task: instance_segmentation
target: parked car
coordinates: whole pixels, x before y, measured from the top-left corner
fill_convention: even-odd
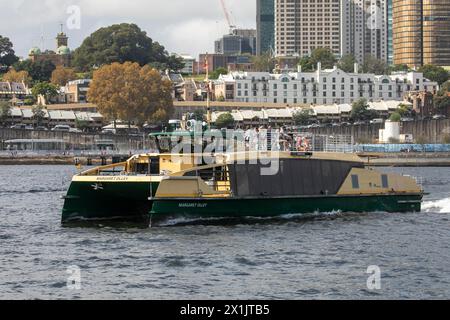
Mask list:
[[[51,131],[64,132],[70,132],[71,128],[70,126],[66,125],[58,125],[54,127]]]
[[[447,117],[443,115],[434,115],[432,119],[434,120],[438,120],[447,119]]]
[[[39,126],[35,128],[35,130],[40,131],[48,131],[50,130],[46,127],[42,126]]]
[[[77,128],[70,128],[69,132],[74,133],[82,133],[82,130],[81,130]]]
[[[415,119],[410,117],[404,117],[399,121],[404,122],[410,122],[415,121]]]
[[[359,125],[365,125],[368,123],[365,121],[357,121],[352,124],[356,126]]]
[[[352,124],[348,122],[342,122],[341,125],[344,126],[351,126]]]
[[[114,129],[103,129],[101,133],[103,134],[107,134],[114,135],[116,134],[116,130]]]
[[[14,125],[10,127],[11,129],[22,130],[31,130],[35,129],[31,126],[23,124],[17,124],[15,125]]]
[[[376,119],[372,119],[370,122],[370,124],[380,124],[384,123],[384,119],[378,118]]]

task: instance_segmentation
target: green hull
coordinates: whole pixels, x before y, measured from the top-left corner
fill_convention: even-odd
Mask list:
[[[145,222],[149,220],[149,213],[152,206],[152,201],[148,198],[153,197],[159,185],[159,182],[153,182],[150,188],[150,182],[132,182],[126,183],[102,182],[100,188],[96,187],[94,182],[72,182],[65,200],[62,215],[62,222],[65,223],[88,220],[100,220],[134,222]]]
[[[421,205],[422,195],[419,194],[415,195],[388,195],[366,196],[334,196],[300,197],[267,198],[227,199],[174,199],[154,200],[152,212],[152,219],[157,220],[169,217],[193,217],[197,218],[220,217],[228,218],[241,217],[274,217],[289,214],[298,214],[320,212],[331,212],[335,211],[350,212],[421,212]]]

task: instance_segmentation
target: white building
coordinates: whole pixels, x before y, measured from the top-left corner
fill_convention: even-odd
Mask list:
[[[341,55],[349,54],[353,55],[358,63],[363,64],[366,56],[370,55],[376,58],[387,62],[388,58],[388,13],[387,0],[341,0]]]
[[[222,76],[214,83],[216,99],[222,98],[226,101],[237,102],[280,103],[297,105],[318,105],[341,104],[350,104],[359,99],[364,98],[371,102],[393,100],[402,102],[404,94],[410,91],[424,91],[435,92],[438,88],[438,84],[425,79],[422,73],[414,72],[406,72],[389,75],[380,75],[355,73],[347,73],[337,68],[322,70],[319,62],[316,72],[287,72],[279,74],[272,74],[265,72],[233,72]],[[358,69],[357,64],[354,71]]]
[[[191,75],[195,72],[194,71],[195,58],[189,55],[188,55],[183,54],[178,57],[182,58],[183,62],[185,65],[183,69],[179,71],[183,74],[187,74]]]

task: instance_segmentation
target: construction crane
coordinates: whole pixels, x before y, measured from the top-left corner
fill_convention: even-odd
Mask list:
[[[231,35],[236,28],[236,27],[233,23],[231,19],[231,17],[230,13],[229,13],[226,5],[225,0],[220,0],[221,2],[222,8],[224,12],[225,16],[226,19],[230,29],[230,33]]]

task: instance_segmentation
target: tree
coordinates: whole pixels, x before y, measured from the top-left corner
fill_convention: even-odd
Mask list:
[[[445,94],[449,92],[450,92],[450,81],[447,81],[441,85],[440,88],[440,92],[441,94]]]
[[[18,71],[27,71],[30,76],[34,82],[46,82],[50,81],[51,76],[56,67],[52,62],[48,60],[44,60],[36,62],[32,62],[29,58],[28,60],[18,62],[14,65],[14,69]]]
[[[404,64],[400,64],[398,65],[392,65],[388,67],[389,74],[392,74],[394,72],[407,72],[411,70],[408,66],[409,65]]]
[[[298,65],[301,66],[302,72],[310,72],[314,70],[314,66],[315,67],[311,61],[311,57],[309,56],[303,56],[299,61]]]
[[[15,52],[13,49],[13,45],[9,38],[5,37],[4,37],[0,35],[0,66],[5,66],[9,67],[15,63],[19,60],[17,56],[16,57]]]
[[[73,68],[66,68],[59,66],[52,72],[51,79],[51,83],[58,86],[65,86],[69,81],[76,80],[77,76]]]
[[[396,112],[392,113],[392,114],[389,119],[392,122],[400,122],[401,118],[401,114],[397,112]]]
[[[0,121],[4,127],[6,125],[8,120],[11,115],[11,106],[9,103],[2,101],[0,101]]]
[[[434,107],[439,113],[448,114],[448,112],[450,109],[450,96],[446,95],[439,95],[439,94],[434,97]]]
[[[315,67],[319,61],[320,62],[323,69],[330,69],[334,67],[334,66],[337,62],[337,60],[333,52],[328,48],[318,48],[314,50],[313,50],[311,54],[311,64]]]
[[[259,56],[252,56],[251,58],[251,62],[253,63],[255,71],[262,72],[272,72],[274,69],[276,64],[276,60],[272,57],[270,53],[267,52]]]
[[[313,114],[312,110],[308,108],[300,111],[295,112],[293,115],[293,119],[295,124],[298,125],[304,125],[308,124]]]
[[[356,60],[354,56],[350,54],[345,54],[340,60],[338,64],[339,69],[340,69],[348,73],[350,73],[354,72],[354,66],[356,62]]]
[[[17,82],[19,83],[24,82],[26,85],[30,85],[32,80],[27,71],[16,71],[15,69],[11,69],[4,75],[3,76],[3,81],[12,82]]]
[[[352,104],[352,108],[350,116],[353,121],[359,121],[370,120],[375,118],[379,115],[378,114],[375,110],[370,110],[366,99],[363,98],[356,101]]]
[[[43,121],[45,117],[45,113],[44,109],[42,105],[37,105],[32,108],[33,117],[36,126],[40,126]]]
[[[80,130],[84,132],[85,131],[88,129],[89,129],[89,122],[85,120],[76,119],[75,123],[75,127]]]
[[[191,114],[190,118],[191,120],[204,121],[205,119],[206,114],[205,110],[201,109],[197,109]]]
[[[85,39],[80,47],[74,51],[73,64],[79,71],[88,71],[92,69],[97,69],[104,65],[114,63],[136,62],[141,66],[151,63],[157,62],[161,64],[165,64],[169,69],[176,70],[180,68],[182,62],[178,58],[169,56],[164,47],[147,36],[146,32],[141,30],[136,24],[132,24],[122,23],[99,29]]]
[[[50,99],[58,95],[59,92],[57,87],[54,85],[47,82],[38,82],[32,89],[32,93],[36,100],[39,96],[43,96],[44,97],[46,102],[49,103]]]
[[[215,123],[216,127],[219,128],[232,128],[234,125],[235,120],[231,113],[222,113],[217,119]]]
[[[220,75],[223,75],[228,74],[228,70],[222,67],[220,67],[213,71],[209,76],[210,79],[218,79]]]
[[[424,77],[432,81],[438,82],[439,86],[440,85],[444,83],[450,79],[450,75],[448,71],[441,67],[436,66],[432,65],[425,65],[418,69],[419,72],[423,73]]]
[[[106,65],[95,71],[88,95],[88,100],[97,105],[100,112],[105,116],[114,122],[120,119],[129,123],[134,122],[140,125],[147,123],[155,123],[168,120],[173,113],[172,86],[170,82],[163,79],[158,71],[147,66],[140,67],[138,63],[127,62],[123,64],[117,63]]]
[[[388,68],[387,63],[382,60],[378,59],[371,55],[366,55],[364,61],[363,68],[363,72],[366,73],[372,73],[378,75],[387,74],[388,70]]]

